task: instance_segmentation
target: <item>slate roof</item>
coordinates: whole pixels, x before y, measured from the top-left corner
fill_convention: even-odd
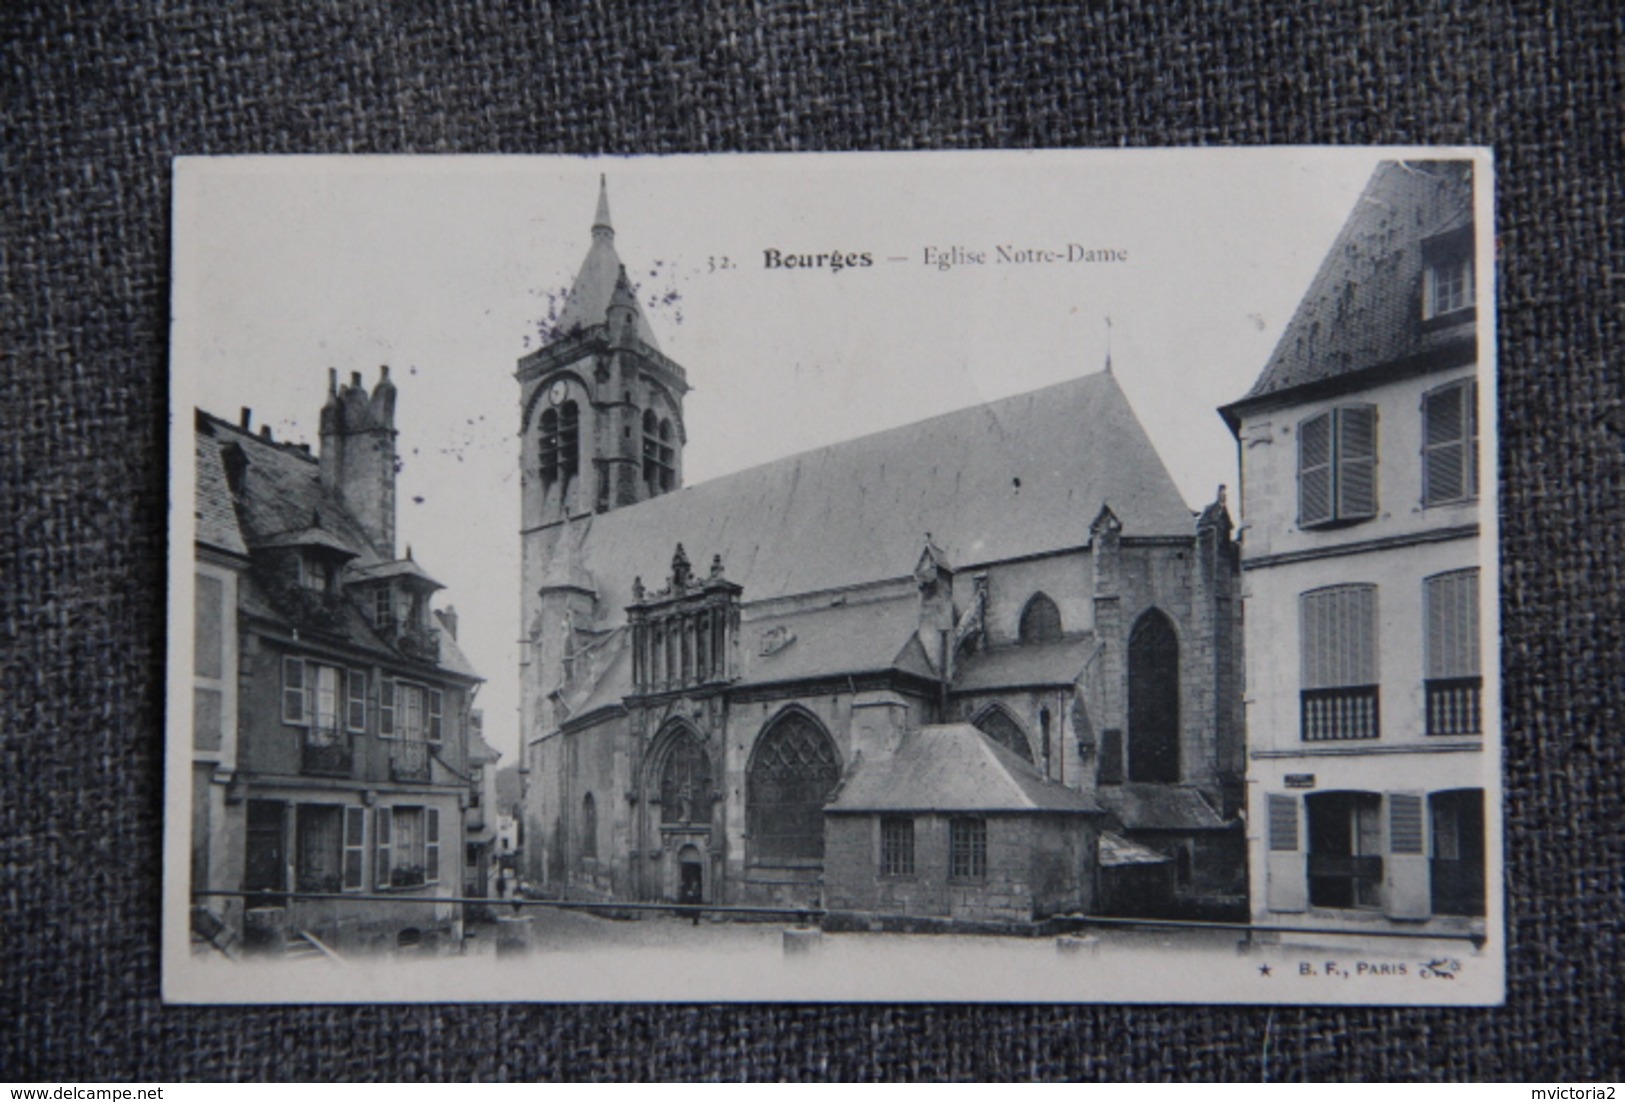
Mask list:
[[[934,678],[922,651],[909,643],[916,641],[919,613],[918,596],[912,592],[881,600],[863,600],[778,615],[767,615],[742,623],[740,653],[742,672],[739,683],[748,685],[892,669]],[[761,633],[779,627],[794,635],[793,640],[770,655],[761,654]]]
[[[362,568],[358,572],[370,580],[380,580],[390,578],[408,578],[427,588],[444,589],[444,585],[432,577],[410,558],[406,558]]]
[[[848,773],[834,799],[825,807],[825,813],[898,812],[1007,812],[1095,814],[1101,809],[1078,791],[1041,777],[1033,766],[966,723],[924,727],[905,736],[896,753],[878,761],[860,760]]]
[[[597,210],[592,229],[592,243],[570,290],[556,326],[557,333],[566,334],[606,322],[607,310],[614,295],[622,264],[614,246],[614,231],[610,221],[606,186],[602,179]],[[657,350],[659,345],[640,305],[636,314],[636,334],[644,343]]]
[[[319,516],[321,529],[358,556],[351,565],[360,568],[388,561],[369,541],[363,529],[334,494],[321,485],[317,458],[299,447],[271,442],[212,415],[199,414],[199,434],[214,438],[222,446],[234,443],[241,447],[248,461],[236,507],[241,534],[250,547],[265,546],[274,538],[311,527],[313,517]]]
[[[1229,825],[1222,819],[1197,789],[1184,786],[1140,783],[1128,783],[1120,785],[1101,785],[1096,792],[1097,801],[1127,830],[1170,830],[1181,831],[1226,829]]]
[[[677,541],[699,562],[721,553],[728,579],[743,585],[746,602],[906,576],[919,558],[928,530],[954,568],[1086,545],[1089,523],[1104,503],[1122,520],[1124,536],[1189,536],[1194,519],[1113,376],[1104,372],[785,458],[575,522],[582,554],[611,623],[620,621],[636,575],[652,587],[663,583]]]
[[[247,547],[239,527],[236,511],[218,444],[211,434],[204,432],[204,418],[197,418],[198,430],[194,435],[194,447],[196,478],[195,493],[196,542],[232,554],[246,556]]]
[[[952,688],[955,693],[1011,688],[1043,686],[1069,686],[1075,684],[1096,647],[1095,634],[1085,633],[1078,636],[1049,642],[1006,646],[977,652],[960,660]]]
[[[1234,410],[1255,400],[1316,384],[1474,338],[1472,321],[1440,328],[1425,326],[1421,316],[1422,240],[1472,223],[1472,162],[1462,161],[1385,162],[1377,168],[1334,243],[1256,383],[1244,398],[1220,411],[1235,425]]]
[[[501,758],[501,753],[489,745],[481,735],[471,730],[469,734],[468,756],[470,763],[492,764]]]
[[[196,491],[199,541],[244,555],[252,548],[319,545],[354,555],[347,568],[375,578],[408,572],[439,585],[410,560],[389,560],[379,553],[338,497],[320,483],[318,459],[302,447],[269,441],[211,414],[197,410],[195,444],[199,474]],[[339,631],[351,644],[387,654],[395,653],[357,608],[347,601],[340,607]],[[239,608],[245,614],[284,624],[288,619],[266,593],[251,570],[239,580]],[[481,679],[449,631],[439,630],[439,668],[474,679]],[[222,448],[239,446],[247,460],[240,493],[233,495],[225,476]]]

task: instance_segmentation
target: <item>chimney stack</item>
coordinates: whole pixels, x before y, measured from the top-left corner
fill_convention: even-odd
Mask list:
[[[395,388],[384,368],[375,390],[369,395],[358,372],[351,373],[351,385],[340,391],[336,388],[337,371],[330,369],[328,398],[321,412],[320,478],[324,486],[337,495],[362,526],[377,553],[387,559],[394,559],[396,512],[395,484],[396,434],[394,423]]]

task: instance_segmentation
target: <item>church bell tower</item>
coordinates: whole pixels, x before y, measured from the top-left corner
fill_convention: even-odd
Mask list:
[[[589,248],[557,320],[542,347],[519,360],[517,375],[521,388],[521,470],[523,530],[532,532],[591,514],[605,512],[675,490],[682,485],[683,397],[689,389],[685,369],[662,353],[616,250],[605,181],[602,176]]]

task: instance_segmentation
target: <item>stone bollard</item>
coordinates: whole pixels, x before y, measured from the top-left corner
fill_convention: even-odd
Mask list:
[[[531,929],[532,917],[528,915],[502,916],[497,917],[496,953],[499,958],[524,955],[531,947]]]
[[[1098,937],[1091,935],[1063,935],[1056,938],[1056,948],[1061,955],[1068,956],[1077,956],[1082,955],[1097,956],[1100,948],[1100,942]]]
[[[286,910],[281,907],[256,907],[244,911],[244,949],[249,952],[268,955],[282,955],[286,950],[287,937],[286,928]]]
[[[786,956],[804,956],[813,952],[821,945],[822,930],[816,927],[788,927],[783,932],[783,951]]]

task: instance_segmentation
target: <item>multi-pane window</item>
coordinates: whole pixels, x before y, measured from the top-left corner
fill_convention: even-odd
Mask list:
[[[1059,640],[1062,636],[1062,622],[1058,608],[1053,600],[1043,593],[1036,593],[1028,602],[1023,611],[1019,626],[1019,638],[1022,643],[1029,643]]]
[[[360,670],[348,670],[288,655],[283,660],[283,708],[282,719],[285,724],[308,727],[315,735],[334,736],[343,731],[362,732],[366,725],[366,673]]]
[[[540,472],[545,486],[558,480],[571,478],[579,471],[579,408],[573,400],[544,411],[540,421],[540,439],[539,444]]]
[[[977,880],[985,878],[987,869],[986,821],[979,818],[956,817],[949,820],[950,850],[950,878],[958,880]]]
[[[1298,429],[1299,524],[1306,527],[1367,520],[1376,514],[1376,406],[1365,404],[1352,404],[1331,409],[1300,422]]]
[[[1379,734],[1376,635],[1376,587],[1369,584],[1328,587],[1303,594],[1300,600],[1301,654],[1301,736],[1306,742],[1377,738]]]
[[[1423,504],[1428,506],[1472,499],[1478,494],[1477,470],[1478,460],[1477,393],[1476,380],[1467,379],[1431,391],[1423,397]]]
[[[1426,730],[1429,735],[1477,735],[1482,731],[1482,692],[1479,635],[1479,572],[1476,568],[1450,572],[1428,577],[1424,582]]]
[[[642,421],[643,439],[643,476],[651,495],[667,492],[675,487],[675,450],[673,444],[673,429],[669,419],[659,418],[653,410],[645,410]]]
[[[591,793],[586,793],[582,799],[580,829],[581,851],[583,858],[597,858],[597,820],[595,800]]]
[[[1470,224],[1422,243],[1424,274],[1422,293],[1422,316],[1425,321],[1472,307],[1475,301],[1474,280],[1473,233]]]
[[[365,812],[364,807],[321,804],[300,804],[295,809],[295,887],[297,891],[324,893],[360,890],[363,886],[363,855]]]
[[[914,843],[914,820],[906,817],[883,817],[880,822],[881,838],[881,875],[897,877],[913,876],[915,872]]]
[[[1032,763],[1033,757],[1027,736],[1018,723],[1001,707],[996,705],[989,708],[974,720],[974,724],[982,733],[1027,761]]]
[[[373,591],[373,623],[380,628],[386,628],[394,625],[395,611],[392,586],[386,585],[380,585]]]
[[[375,822],[375,864],[379,888],[410,888],[438,882],[440,869],[440,812],[438,808],[415,806],[378,807]]]
[[[801,712],[790,712],[777,719],[759,740],[748,770],[746,819],[752,859],[801,861],[822,859],[824,850],[823,807],[840,776],[840,764],[833,742],[817,722]]]
[[[441,691],[410,683],[387,678],[380,681],[380,735],[410,741],[440,742],[443,736],[443,695]]]

